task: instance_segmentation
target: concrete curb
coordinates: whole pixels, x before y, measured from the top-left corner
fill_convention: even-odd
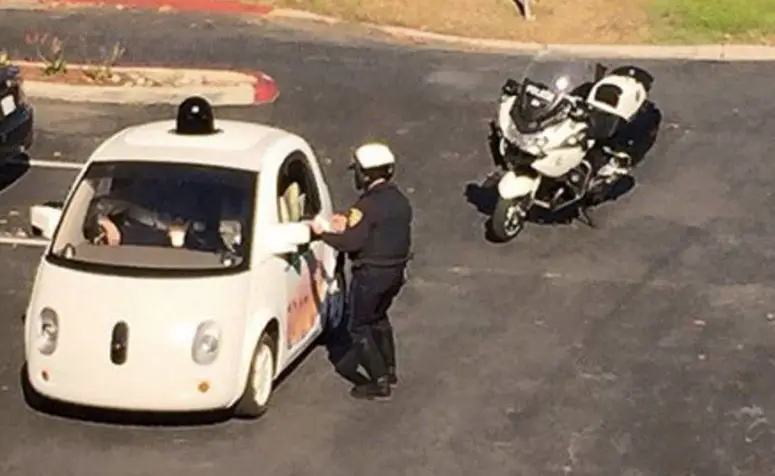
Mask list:
[[[116,8],[130,8],[153,9],[158,11],[177,10],[259,15],[269,19],[286,19],[312,21],[333,25],[347,23],[356,24],[404,41],[435,46],[446,46],[456,49],[468,49],[503,52],[518,54],[534,54],[542,51],[589,58],[617,58],[710,61],[775,61],[775,46],[721,44],[699,45],[676,45],[672,46],[639,44],[633,45],[607,45],[545,44],[481,38],[474,38],[434,33],[410,28],[364,23],[350,23],[337,18],[299,10],[275,8],[267,5],[242,3],[238,0],[34,0],[43,8],[61,5],[88,6],[112,6]]]
[[[589,44],[549,44],[518,42],[505,40],[466,37],[429,32],[410,28],[364,23],[358,23],[362,26],[401,39],[423,44],[442,44],[473,49],[528,54],[535,54],[541,52],[549,52],[585,58],[677,59],[700,61],[775,61],[775,46],[759,45],[712,44],[706,45],[653,45],[643,44],[621,45]],[[347,23],[341,19],[298,10],[277,8],[264,15],[268,18],[301,20],[318,22],[330,25]]]
[[[273,79],[264,73],[248,74],[234,71],[218,70],[159,68],[152,67],[113,67],[114,72],[133,74],[143,78],[165,82],[172,80],[178,82],[179,86],[143,86],[77,85],[31,80],[25,81],[25,92],[29,97],[63,101],[111,104],[178,104],[186,98],[195,95],[203,96],[215,106],[240,106],[272,103],[278,98],[279,92]],[[41,63],[19,61],[14,64],[25,67],[42,67]],[[85,65],[67,65],[71,69],[83,69]]]

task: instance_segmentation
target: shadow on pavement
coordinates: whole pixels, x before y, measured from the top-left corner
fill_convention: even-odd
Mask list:
[[[1,193],[16,183],[27,173],[30,168],[29,160],[29,156],[25,154],[21,154],[14,157],[3,158],[2,166],[0,168],[0,193]]]

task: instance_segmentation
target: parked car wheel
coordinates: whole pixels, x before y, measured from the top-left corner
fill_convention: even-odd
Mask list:
[[[268,409],[273,389],[273,382],[276,365],[276,344],[269,334],[264,333],[260,339],[253,354],[245,390],[235,409],[235,416],[248,419],[256,419],[265,414]]]

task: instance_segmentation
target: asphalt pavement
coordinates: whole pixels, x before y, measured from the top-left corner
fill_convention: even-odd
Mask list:
[[[775,255],[769,248],[775,224],[771,193],[775,169],[770,152],[775,120],[772,87],[775,65],[735,63],[640,62],[657,77],[652,97],[664,115],[658,141],[636,172],[636,187],[596,212],[602,228],[593,230],[581,224],[530,225],[515,242],[494,246],[483,237],[487,194],[476,187],[491,169],[486,137],[500,86],[509,72],[523,69],[528,59],[518,56],[465,54],[388,45],[344,35],[292,30],[255,20],[143,13],[1,12],[0,43],[18,55],[32,54],[23,40],[25,30],[58,33],[92,45],[122,40],[132,61],[161,64],[220,65],[264,70],[277,80],[282,96],[271,106],[218,109],[217,116],[268,122],[305,135],[317,149],[340,207],[354,197],[344,168],[353,145],[374,138],[387,140],[399,154],[398,180],[416,203],[416,251],[409,285],[397,302],[393,315],[398,335],[401,383],[391,403],[351,402],[347,385],[333,374],[321,349],[311,353],[277,391],[271,411],[257,423],[234,421],[166,427],[108,423],[43,415],[27,408],[20,396],[19,375],[23,352],[21,314],[25,308],[40,248],[0,247],[3,331],[0,335],[0,475],[51,474],[89,476],[249,474],[285,475],[536,475],[774,475],[773,432],[769,418],[775,410],[774,352]],[[37,100],[38,140],[30,155],[35,160],[82,162],[99,142],[122,126],[172,116],[172,107],[117,107],[55,103]],[[0,232],[17,234],[30,204],[63,198],[75,171],[34,166],[7,166],[0,201]]]

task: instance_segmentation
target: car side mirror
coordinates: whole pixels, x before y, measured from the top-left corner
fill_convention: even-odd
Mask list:
[[[309,225],[305,223],[283,223],[268,226],[261,231],[263,235],[260,239],[265,250],[270,254],[279,255],[297,252],[300,246],[307,244],[311,241],[311,230]]]
[[[63,208],[61,204],[57,203],[47,203],[49,204],[35,205],[30,207],[30,221],[33,234],[51,240],[63,213]]]

